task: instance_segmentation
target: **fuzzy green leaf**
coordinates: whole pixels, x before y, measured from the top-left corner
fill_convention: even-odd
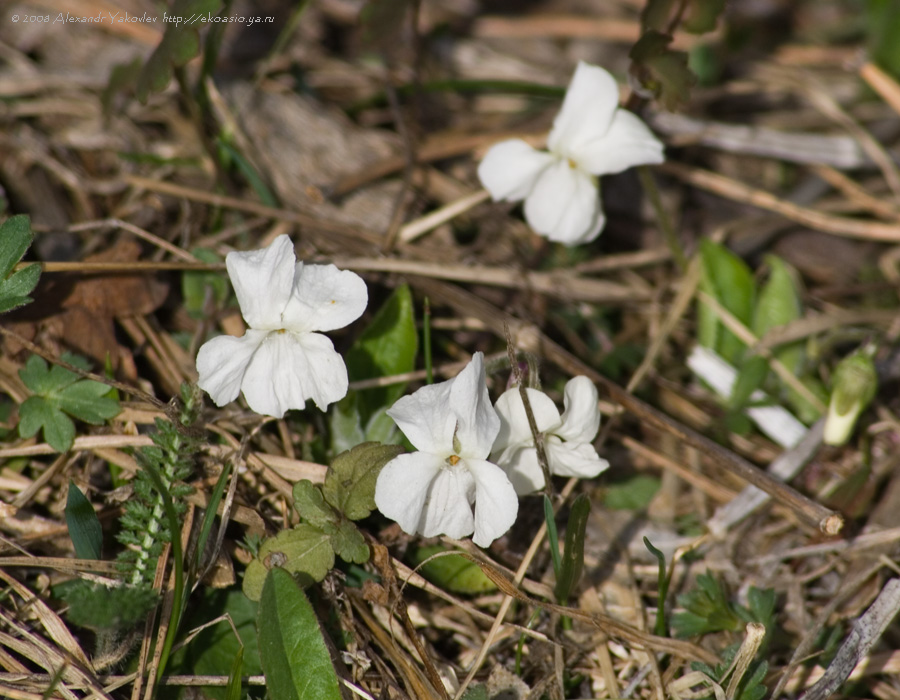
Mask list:
[[[90,502],[76,485],[70,479],[65,514],[69,534],[74,546],[76,558],[99,560],[101,556],[102,538],[102,527],[94,509]]]
[[[269,572],[262,590],[258,619],[260,653],[269,696],[281,700],[341,700],[339,683],[315,613],[302,590],[286,571],[276,568]]]
[[[306,522],[319,529],[324,529],[327,525],[336,523],[339,517],[329,505],[325,503],[321,489],[305,479],[296,483],[293,488],[293,507],[300,517]]]
[[[335,553],[345,561],[360,564],[365,563],[370,558],[370,551],[361,532],[354,523],[343,518],[337,524],[330,527],[331,533],[331,544]]]
[[[378,475],[385,464],[405,450],[398,445],[383,445],[376,443],[364,443],[335,457],[329,470],[322,489],[325,500],[346,517],[352,520],[357,520],[367,517],[375,507],[374,499],[375,485]]]
[[[264,542],[260,548],[259,557],[251,562],[246,571],[243,584],[243,592],[252,600],[259,600],[268,570],[279,567],[296,576],[301,585],[309,585],[322,580],[333,566],[335,555],[330,535],[304,522],[292,529],[283,531]]]

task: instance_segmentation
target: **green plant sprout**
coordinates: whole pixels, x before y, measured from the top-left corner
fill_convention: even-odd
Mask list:
[[[65,452],[71,449],[75,436],[75,427],[72,418],[96,425],[101,425],[121,411],[118,401],[109,397],[110,387],[97,381],[80,379],[79,375],[59,365],[49,367],[45,359],[33,354],[18,373],[25,385],[33,394],[20,405],[19,436],[27,439],[42,430],[45,439],[57,452]],[[61,358],[64,362],[87,371],[90,365],[82,357],[69,353],[64,353]]]

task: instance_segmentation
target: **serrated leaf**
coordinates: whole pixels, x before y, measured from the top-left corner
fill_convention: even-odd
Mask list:
[[[32,243],[33,237],[29,217],[25,215],[17,215],[8,218],[0,226],[0,279],[5,279],[10,273]]]
[[[41,267],[37,264],[33,264],[15,272],[8,278],[0,281],[0,313],[4,313],[10,310],[17,308],[33,301],[28,295],[37,286],[41,273]]]
[[[325,500],[347,518],[357,520],[367,517],[375,507],[374,499],[375,485],[378,475],[385,464],[405,450],[398,445],[383,445],[376,443],[365,443],[335,457],[325,479],[322,490]]]
[[[449,551],[443,546],[439,545],[424,547],[418,547],[412,555],[412,561],[422,576],[444,590],[465,595],[476,595],[496,590],[496,584],[486,576],[478,564],[458,554],[446,554],[422,564],[426,560],[436,554]]]
[[[341,700],[339,683],[315,613],[302,590],[287,572],[276,568],[269,573],[262,590],[258,620],[260,651],[269,696],[281,700]]]
[[[331,535],[331,543],[335,553],[345,561],[358,564],[362,564],[369,560],[370,550],[362,534],[354,523],[349,520],[341,519]]]
[[[744,261],[720,244],[704,239],[700,245],[701,263],[701,277],[700,288],[715,299],[734,316],[748,327],[751,323],[754,305],[755,286],[752,273]],[[706,347],[710,347],[732,365],[738,366],[746,345],[720,323],[714,311],[700,301],[698,309],[700,317],[699,342]]]
[[[39,396],[31,396],[20,406],[19,435],[24,438],[31,437],[36,434],[38,430],[43,429],[44,440],[59,452],[66,452],[71,448],[75,434],[75,427],[71,419],[59,410],[46,398]]]
[[[290,573],[295,574],[302,585],[309,585],[322,580],[334,565],[335,554],[328,534],[306,523],[302,523],[292,529],[283,531],[265,541],[260,548],[259,556],[250,563],[244,576],[243,589],[245,595],[252,600],[259,600],[268,570],[279,567]]]
[[[321,489],[305,479],[296,483],[293,488],[293,506],[295,510],[302,519],[318,529],[322,529],[330,524],[334,524],[338,521],[339,517],[329,505],[325,503]]]
[[[356,381],[405,373],[414,370],[418,343],[413,300],[409,286],[404,284],[398,287],[379,309],[368,326],[345,355],[350,381]],[[397,384],[386,387],[359,391],[359,411],[362,423],[366,424],[376,410],[392,405],[405,391],[406,384]]]
[[[573,502],[568,519],[564,550],[562,554],[560,571],[555,590],[555,595],[560,605],[565,605],[568,599],[581,577],[584,563],[584,547],[586,527],[590,513],[590,498],[582,492]]]
[[[673,37],[655,30],[649,30],[642,35],[632,48],[629,54],[632,64],[629,70],[639,87],[638,92],[644,97],[652,97],[658,99],[667,110],[673,111],[689,100],[691,87],[696,83],[696,76],[689,70],[687,54],[669,49]]]
[[[59,408],[74,417],[91,424],[98,425],[119,414],[121,409],[117,401],[106,396],[110,390],[107,385],[91,380],[81,380],[64,388],[55,394]]]
[[[65,514],[69,534],[74,546],[76,558],[99,560],[101,556],[102,540],[102,527],[94,509],[90,502],[76,485],[70,479],[68,490]]]

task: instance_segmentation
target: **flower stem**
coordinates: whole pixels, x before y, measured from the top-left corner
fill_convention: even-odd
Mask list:
[[[683,272],[687,269],[688,261],[681,244],[674,229],[671,219],[663,206],[660,195],[651,171],[648,166],[641,166],[637,168],[642,186],[646,193],[655,212],[658,224],[662,232],[666,242],[672,253],[674,259],[679,268]]]
[[[433,384],[433,369],[430,318],[431,320],[430,298],[426,296],[423,303],[423,349],[426,374],[426,384]]]

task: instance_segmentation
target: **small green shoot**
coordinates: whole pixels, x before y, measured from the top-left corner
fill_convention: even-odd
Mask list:
[[[737,631],[743,628],[743,621],[730,601],[722,585],[708,570],[697,577],[698,589],[678,596],[678,602],[685,610],[674,614],[672,618],[672,626],[678,637],[690,637],[720,631]]]
[[[71,448],[75,437],[75,427],[72,417],[94,425],[102,424],[119,413],[121,409],[117,401],[107,396],[110,391],[109,387],[99,382],[80,379],[76,373],[57,365],[50,368],[41,357],[32,354],[19,374],[20,378],[33,395],[24,401],[20,407],[19,435],[24,438],[32,437],[41,429],[45,440],[58,452],[66,452]],[[87,365],[84,359],[66,352],[61,359],[69,364],[86,369]]]
[[[90,502],[76,485],[70,479],[69,484],[65,514],[68,530],[74,546],[76,557],[80,559],[100,560],[101,556],[102,539],[103,539],[101,524]]]
[[[551,500],[545,493],[543,499],[543,505],[545,518],[545,522],[547,527],[547,535],[555,577],[558,581],[561,570],[561,557],[559,549],[558,532]]]
[[[458,554],[452,554],[441,544],[427,547],[418,547],[411,556],[411,561],[425,578],[444,590],[465,595],[476,595],[496,590],[496,584],[486,575],[478,564]],[[436,553],[443,555],[435,557]]]
[[[32,243],[33,237],[29,216],[18,215],[8,218],[0,227],[0,315],[33,301],[29,295],[37,285],[41,272],[41,266],[35,263],[16,271],[15,267]]]
[[[653,546],[649,539],[646,536],[642,539],[646,547],[658,560],[658,598],[654,632],[658,636],[667,636],[667,628],[665,614],[665,603],[667,598],[670,579],[667,574],[665,557],[662,551]]]

